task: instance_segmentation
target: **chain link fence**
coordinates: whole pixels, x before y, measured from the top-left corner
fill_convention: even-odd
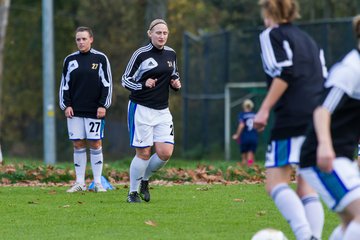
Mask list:
[[[183,46],[183,66],[182,79],[183,83],[182,98],[183,109],[182,124],[182,154],[187,157],[224,159],[225,142],[224,137],[224,89],[226,84],[230,82],[260,82],[265,81],[265,75],[262,68],[258,36],[262,29],[257,28],[239,31],[226,31],[213,34],[204,34],[200,36],[195,36],[189,33],[184,33]],[[302,23],[297,24],[312,36],[320,47],[324,49],[328,69],[356,45],[352,30],[351,18]],[[241,110],[240,105],[231,110],[231,128],[236,130],[237,122],[236,115]],[[264,159],[263,155],[268,136],[267,132],[261,138],[258,154],[259,158]],[[249,92],[242,90],[232,95],[232,102],[243,97]],[[256,107],[259,107],[264,94],[256,98]],[[234,151],[238,152],[237,148],[233,147]]]

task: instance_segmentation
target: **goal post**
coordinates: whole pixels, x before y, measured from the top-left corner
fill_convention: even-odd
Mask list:
[[[231,90],[235,88],[240,89],[245,89],[243,90],[249,89],[266,88],[266,85],[267,86],[265,82],[230,82],[232,83],[228,83],[225,85],[224,96],[225,100],[224,102],[225,106],[224,117],[225,132],[224,136],[225,152],[225,161],[229,161],[231,157],[231,109],[240,104],[246,99],[248,98],[252,98],[254,95],[254,93],[248,92],[239,96],[233,101],[232,102],[232,97]]]

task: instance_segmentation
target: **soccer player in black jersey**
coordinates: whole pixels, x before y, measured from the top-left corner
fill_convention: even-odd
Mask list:
[[[76,176],[76,183],[67,192],[86,191],[85,178],[85,174],[87,159],[86,149],[88,144],[90,150],[90,158],[94,179],[94,190],[100,192],[105,192],[106,190],[101,183],[101,179],[103,164],[102,140],[104,133],[104,119],[106,114],[106,110],[110,107],[112,95],[112,78],[109,60],[105,54],[94,49],[91,46],[93,42],[93,34],[91,29],[87,27],[79,27],[76,31],[75,41],[79,50],[67,56],[64,61],[61,83],[59,93],[59,101],[60,107],[64,112],[67,120],[69,139],[73,141],[74,153],[74,161]]]
[[[296,193],[289,185],[294,166],[299,163],[300,147],[304,140],[306,129],[311,120],[313,110],[317,106],[323,90],[325,67],[321,60],[321,52],[312,38],[291,22],[299,17],[298,3],[294,0],[260,0],[259,3],[266,28],[260,35],[261,54],[264,70],[267,76],[268,84],[268,92],[259,109],[254,119],[254,125],[260,132],[266,127],[270,112],[273,108],[275,118],[266,155],[265,165],[266,169],[266,190],[273,200],[280,212],[289,223],[297,240],[321,239],[324,220],[324,212],[317,194],[301,177],[297,177],[297,189]]]
[[[150,196],[148,182],[153,173],[163,167],[170,158],[173,152],[174,146],[174,128],[171,114],[168,107],[169,89],[178,90],[182,87],[179,78],[179,74],[177,69],[176,54],[174,50],[165,45],[167,41],[169,32],[167,24],[163,19],[156,19],[151,22],[147,33],[150,40],[149,44],[136,50],[133,54],[122,77],[122,86],[131,91],[129,98],[128,111],[128,125],[130,137],[130,146],[136,148],[136,154],[133,159],[130,166],[130,188],[127,201],[131,203],[141,202],[140,197],[146,202],[150,201]],[[156,152],[151,155],[152,146]]]
[[[332,240],[353,240],[360,239],[360,178],[358,169],[354,163],[357,146],[358,141],[360,137],[360,15],[354,18],[353,23],[357,39],[357,48],[349,52],[340,63],[335,64],[330,71],[329,76],[325,84],[326,90],[326,95],[321,105],[314,110],[313,124],[306,136],[306,139],[302,147],[300,162],[300,173],[304,178],[320,195],[329,208],[336,212],[340,217],[342,224],[335,229],[330,238]]]

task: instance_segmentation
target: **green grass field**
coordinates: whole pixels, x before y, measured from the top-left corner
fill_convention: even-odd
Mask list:
[[[104,193],[95,193],[91,192],[68,194],[65,187],[0,187],[0,239],[134,239],[154,240],[167,239],[215,239],[233,239],[248,240],[257,231],[263,228],[271,227],[281,229],[289,239],[294,239],[290,228],[277,210],[270,198],[266,195],[263,184],[213,185],[191,185],[153,186],[151,190],[152,198],[151,203],[131,204],[125,202],[128,189],[118,184],[117,189]],[[325,208],[326,218],[323,239],[328,239],[329,235],[338,222],[337,216]]]

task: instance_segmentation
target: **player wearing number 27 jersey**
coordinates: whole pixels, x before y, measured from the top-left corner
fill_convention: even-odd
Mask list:
[[[112,95],[112,78],[110,64],[105,54],[91,48],[93,40],[93,34],[91,29],[87,27],[79,27],[76,31],[75,40],[79,51],[73,53],[66,57],[64,61],[61,83],[59,93],[59,102],[60,108],[64,111],[67,121],[69,139],[73,141],[74,151],[74,161],[76,176],[76,184],[67,192],[73,192],[86,190],[85,181],[85,173],[87,158],[86,147],[90,146],[90,157],[94,178],[95,190],[102,191],[106,191],[101,184],[101,177],[103,162],[102,145],[102,141],[104,130],[104,119],[106,114],[106,110],[110,107]]]

